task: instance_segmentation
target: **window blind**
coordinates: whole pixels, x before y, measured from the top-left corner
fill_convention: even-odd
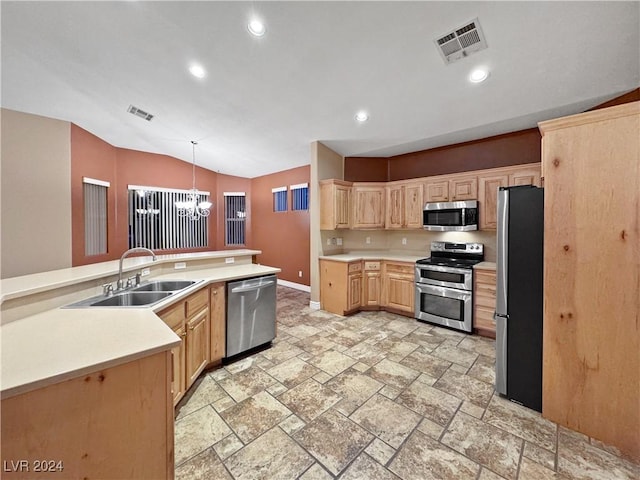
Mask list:
[[[225,245],[229,246],[234,245],[245,245],[245,231],[246,209],[246,196],[245,192],[224,192],[225,206]]]
[[[103,254],[107,254],[107,193],[110,183],[99,180],[83,177],[84,214],[85,240],[85,255],[90,256]]]
[[[287,186],[283,187],[272,188],[273,200],[273,212],[283,212],[287,210]]]
[[[193,220],[178,215],[178,210],[175,206],[176,201],[188,201],[189,190],[128,185],[129,248],[138,247],[144,247],[156,250],[166,250],[204,247],[208,246],[209,217],[203,217],[197,220]],[[209,192],[200,192],[200,200],[209,200]]]
[[[309,210],[309,198],[308,183],[303,183],[305,184],[290,185],[292,199],[291,204],[291,210]]]

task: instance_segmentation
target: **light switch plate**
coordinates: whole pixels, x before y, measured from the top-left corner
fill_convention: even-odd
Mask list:
[[[407,245],[407,239],[408,238],[404,237],[402,239],[402,245]]]
[[[225,259],[225,263],[228,264],[233,264],[235,262],[235,258],[233,257],[226,257]]]
[[[148,268],[143,268],[141,272],[141,276],[146,276],[150,275],[150,269]]]
[[[343,244],[343,239],[340,237],[338,237],[337,240],[337,245],[340,246]]]
[[[177,262],[174,264],[174,268],[177,269],[186,269],[186,262]]]
[[[372,243],[371,242],[371,237],[367,236],[365,239],[365,243],[368,244]]]

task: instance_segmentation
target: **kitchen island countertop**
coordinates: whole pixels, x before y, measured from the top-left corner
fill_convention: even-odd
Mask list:
[[[1,376],[0,391],[3,399],[93,372],[125,363],[169,349],[179,344],[180,338],[155,314],[163,309],[211,283],[278,273],[281,269],[255,264],[241,264],[241,265],[181,270],[155,277],[151,280],[165,279],[204,280],[148,308],[56,308],[10,322],[0,326],[1,347]],[[180,258],[202,259],[202,254],[193,257],[181,256]],[[249,255],[261,253],[256,251],[247,251]],[[224,257],[230,254],[221,252]]]

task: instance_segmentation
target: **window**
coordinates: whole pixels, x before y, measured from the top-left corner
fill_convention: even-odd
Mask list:
[[[282,212],[287,211],[287,187],[279,187],[272,189],[273,199],[273,212]]]
[[[84,215],[85,237],[85,256],[99,255],[107,253],[107,191],[110,186],[109,182],[83,177]]]
[[[175,201],[183,201],[188,199],[189,190],[185,190],[129,185],[128,189],[129,223],[129,248],[138,247],[144,247],[156,250],[163,250],[208,247],[208,217],[203,217],[197,220],[193,220],[178,215],[178,210],[175,205]],[[209,200],[209,192],[200,192],[202,200]]]
[[[238,245],[245,245],[245,231],[246,209],[246,200],[244,192],[224,192],[225,206],[225,245],[229,246]]]
[[[291,208],[293,211],[298,210],[309,210],[308,201],[309,193],[308,189],[308,185],[306,182],[305,184],[291,185],[291,195],[292,199],[291,204]]]

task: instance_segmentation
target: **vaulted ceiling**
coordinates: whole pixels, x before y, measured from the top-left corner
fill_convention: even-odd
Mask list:
[[[113,2],[1,2],[2,42],[1,99],[3,107],[73,122],[115,146],[165,154],[192,162],[191,140],[197,140],[197,165],[227,174],[253,177],[310,163],[309,144],[317,139],[344,156],[389,156],[534,127],[538,121],[581,111],[640,86],[640,2],[287,2],[135,1]],[[486,38],[487,48],[447,66],[433,40],[477,18]],[[476,85],[468,81],[469,73],[479,65],[490,69],[489,79]],[[256,38],[248,32],[247,23],[256,16],[266,24],[266,35]],[[131,104],[154,115],[150,123],[127,112]],[[203,79],[192,77],[187,68],[196,61],[207,71]],[[353,116],[362,109],[369,113],[369,120],[359,124]]]

